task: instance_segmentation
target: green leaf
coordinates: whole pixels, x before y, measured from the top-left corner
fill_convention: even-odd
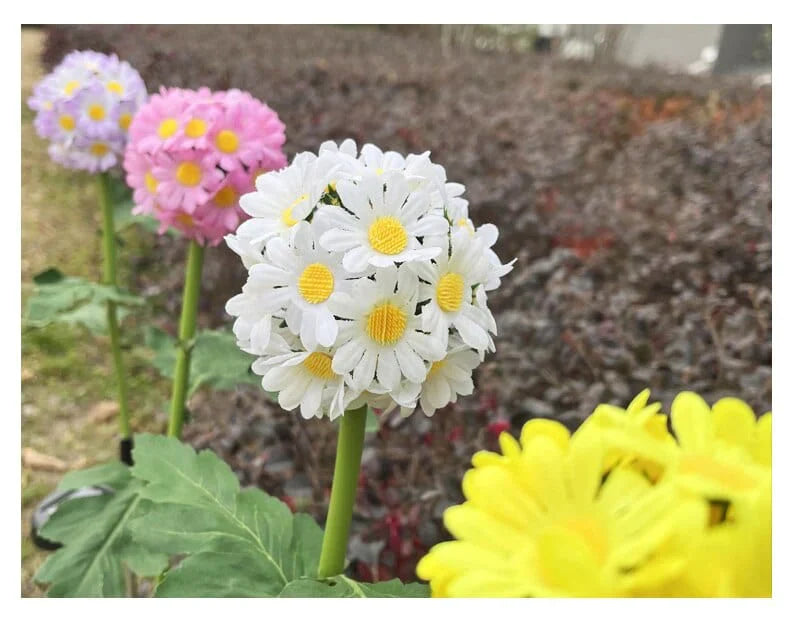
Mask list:
[[[73,471],[66,474],[58,485],[58,490],[67,490],[76,489],[87,486],[102,485],[108,486],[114,489],[120,489],[128,485],[131,475],[129,467],[121,462],[116,461],[85,469]]]
[[[418,583],[404,583],[397,579],[376,583],[361,583],[342,575],[337,577],[323,580],[307,579],[296,580],[286,586],[280,594],[280,597],[301,597],[364,598],[375,598],[404,597],[415,598],[430,597],[429,586]]]
[[[241,384],[260,384],[260,378],[251,372],[252,357],[238,348],[235,337],[232,333],[223,331],[202,331],[195,338],[192,344],[188,396],[194,394],[201,386],[206,385],[218,390],[230,390]],[[146,343],[154,352],[151,364],[165,377],[172,378],[178,344],[176,339],[156,328],[149,328],[146,337]]]
[[[25,324],[35,327],[42,327],[55,322],[81,325],[94,332],[106,332],[106,301],[114,301],[118,306],[119,321],[129,312],[123,306],[139,306],[145,302],[142,298],[121,290],[116,287],[103,285],[80,278],[64,276],[59,270],[50,268],[34,276],[35,290],[28,301]]]
[[[176,567],[171,569],[157,589],[157,596],[189,597],[204,596],[256,596],[271,597],[279,595],[288,584],[300,578],[316,577],[322,534],[317,524],[306,514],[293,514],[284,503],[256,489],[240,490],[238,480],[226,463],[209,451],[196,452],[176,439],[150,435],[140,435],[135,439],[133,476],[146,483],[142,495],[155,504],[146,515],[135,519],[131,526],[134,538],[139,544],[175,555],[189,555]]]
[[[118,597],[127,594],[123,564],[140,576],[152,576],[161,572],[167,565],[167,555],[155,549],[149,550],[134,543],[127,525],[132,515],[144,516],[151,504],[139,495],[143,484],[132,478],[127,467],[117,462],[67,474],[60,485],[61,489],[97,484],[115,487],[116,493],[65,501],[41,529],[41,535],[50,540],[62,543],[63,547],[48,557],[35,576],[37,582],[50,585],[47,594],[51,597]]]

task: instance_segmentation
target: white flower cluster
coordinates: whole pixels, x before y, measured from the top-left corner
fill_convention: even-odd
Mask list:
[[[239,204],[252,217],[225,240],[242,259],[250,274],[242,292],[228,301],[226,311],[237,318],[233,327],[240,348],[258,357],[252,367],[261,376],[264,389],[277,393],[280,406],[288,411],[299,407],[304,418],[327,416],[333,419],[366,403],[387,410],[399,405],[403,414],[411,414],[419,402],[426,415],[473,391],[472,372],[494,347],[495,321],[487,305],[487,292],[500,286],[500,278],[512,269],[512,262],[503,265],[492,249],[499,232],[491,223],[476,228],[469,219],[463,184],[447,183],[444,167],[431,162],[428,152],[407,157],[366,144],[359,152],[351,139],[340,144],[322,143],[318,154],[300,153],[287,168],[258,177],[255,192],[243,196]]]

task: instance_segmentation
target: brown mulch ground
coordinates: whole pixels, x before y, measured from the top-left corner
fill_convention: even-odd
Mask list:
[[[477,392],[428,420],[419,414],[405,421],[392,417],[367,441],[351,552],[357,577],[413,579],[413,565],[425,549],[446,535],[439,520],[444,507],[461,500],[459,482],[474,450],[493,447],[497,431],[535,417],[556,417],[574,428],[599,401],[624,404],[646,385],[667,407],[678,390],[693,389],[709,399],[738,394],[761,412],[771,406],[771,90],[754,90],[745,78],[717,79],[573,64],[531,55],[491,54],[460,50],[444,55],[436,36],[356,27],[91,26],[52,28],[44,61],[56,63],[69,48],[114,51],[139,69],[152,92],[158,85],[247,89],[276,109],[287,126],[287,154],[316,149],[324,139],[349,137],[403,152],[431,150],[433,159],[446,167],[449,179],[466,184],[472,218],[500,226],[498,252],[503,259],[518,257],[517,267],[491,299],[499,325],[498,350],[476,373]],[[184,439],[215,450],[233,466],[244,484],[255,484],[324,519],[334,451],[334,428],[277,410],[259,389],[243,388],[232,394],[201,392],[190,403],[193,418]],[[203,326],[230,326],[223,303],[240,289],[245,272],[234,254],[221,247],[207,257],[201,312]],[[165,327],[174,332],[180,302],[181,270],[155,282],[146,276],[147,263],[182,264],[184,249],[167,236],[158,242],[155,255],[133,257],[139,273],[136,289],[157,298],[166,312]]]

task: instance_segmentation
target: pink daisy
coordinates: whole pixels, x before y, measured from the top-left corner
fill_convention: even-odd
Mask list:
[[[136,206],[133,210],[133,214],[153,214],[156,201],[157,190],[159,182],[152,172],[154,164],[151,157],[139,153],[133,148],[127,146],[123,164],[125,170],[127,174],[126,179],[127,184],[133,189],[133,199]]]
[[[212,151],[190,149],[171,154],[165,153],[156,159],[152,174],[158,183],[157,191],[160,196],[160,203],[164,210],[181,209],[188,213],[193,213],[198,205],[207,201],[216,191],[225,176],[217,167],[217,157]]]
[[[158,95],[152,95],[147,104],[142,107],[135,116],[129,128],[130,140],[135,143],[137,149],[149,152],[154,152],[162,148],[166,148],[175,140],[180,128],[179,120],[183,112],[190,103],[185,91],[178,89],[167,89],[163,87]]]

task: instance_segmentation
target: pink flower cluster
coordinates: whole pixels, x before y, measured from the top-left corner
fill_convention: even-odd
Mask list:
[[[160,235],[172,226],[201,244],[217,245],[226,234],[233,232],[248,215],[239,207],[239,196],[253,191],[256,177],[261,173],[282,168],[287,163],[282,148],[285,138],[285,126],[273,110],[246,92],[235,90],[212,92],[205,87],[197,91],[163,87],[135,115],[129,128],[129,141],[125,152],[124,167],[127,173],[127,182],[134,192],[135,214],[151,214],[161,222]]]

